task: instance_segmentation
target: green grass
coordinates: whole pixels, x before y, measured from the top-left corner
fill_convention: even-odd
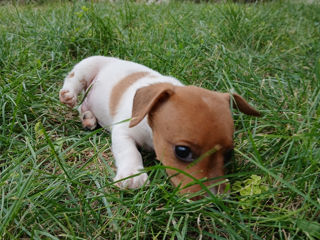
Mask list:
[[[320,239],[320,49],[320,5],[289,1],[272,1],[259,4],[250,4],[173,2],[168,5],[145,5],[121,1],[115,4],[103,3],[54,3],[18,5],[4,4],[0,6],[0,230],[0,239],[19,239],[23,238],[42,239]],[[195,202],[178,195],[166,176],[164,167],[149,153],[143,153],[151,185],[135,191],[123,191],[116,188],[111,180],[115,174],[109,133],[102,129],[91,132],[82,130],[77,114],[59,103],[58,92],[65,76],[75,63],[88,56],[97,54],[114,56],[142,63],[165,74],[174,76],[186,83],[221,91],[235,91],[242,95],[264,114],[261,118],[249,117],[234,111],[235,125],[235,158],[227,167],[232,189],[229,197],[209,197]],[[262,190],[253,195],[246,194],[245,187],[251,186],[253,174],[262,177],[252,188]]]

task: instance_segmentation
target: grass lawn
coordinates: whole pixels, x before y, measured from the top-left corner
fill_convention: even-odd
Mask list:
[[[0,239],[289,239],[320,239],[320,20],[320,5],[286,0],[253,4],[173,2],[167,5],[146,5],[121,1],[113,4],[76,1],[18,5],[0,3]],[[144,64],[164,74],[176,77],[186,84],[193,84],[214,90],[238,92],[264,114],[261,118],[249,117],[234,110],[235,128],[235,158],[226,166],[231,188],[230,197],[214,196],[195,201],[176,194],[176,190],[170,183],[163,166],[148,152],[143,154],[150,179],[150,185],[138,190],[119,190],[112,182],[115,172],[109,134],[103,128],[92,132],[82,130],[76,110],[71,110],[59,103],[58,94],[65,76],[75,63],[90,55],[110,55]]]

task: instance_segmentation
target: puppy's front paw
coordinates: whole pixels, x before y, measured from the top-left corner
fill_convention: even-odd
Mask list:
[[[115,184],[120,188],[127,189],[127,188],[132,189],[136,189],[141,187],[144,185],[148,178],[148,176],[146,173],[142,173],[137,170],[132,170],[130,171],[118,171],[115,178],[114,177],[114,181],[120,181]],[[136,174],[140,174],[139,175],[132,177],[129,176],[136,175]],[[126,179],[123,178],[128,178]],[[121,181],[122,178],[123,180]]]
[[[70,91],[72,90],[65,89],[61,89],[59,93],[59,98],[61,102],[71,107],[74,107],[76,105],[77,97],[74,92]]]

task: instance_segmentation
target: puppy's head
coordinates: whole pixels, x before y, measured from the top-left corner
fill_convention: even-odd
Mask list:
[[[136,93],[134,100],[130,127],[136,126],[148,113],[148,121],[153,133],[154,146],[157,157],[165,166],[169,166],[167,172],[175,186],[182,185],[182,192],[196,192],[202,189],[198,183],[186,188],[189,183],[194,181],[194,179],[209,179],[203,183],[208,186],[215,185],[215,183],[224,180],[218,177],[224,176],[224,156],[233,149],[233,138],[234,126],[230,106],[230,98],[232,98],[233,105],[242,112],[249,115],[260,116],[259,112],[252,107],[240,96],[236,94],[220,93],[193,86],[177,86],[167,83],[159,83],[139,89]],[[224,191],[225,185],[224,183],[209,189],[215,193]],[[179,169],[188,174],[179,174],[174,169]]]

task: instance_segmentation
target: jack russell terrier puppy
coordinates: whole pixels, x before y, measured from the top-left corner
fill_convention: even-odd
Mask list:
[[[224,155],[233,149],[233,140],[234,126],[229,103],[247,115],[260,116],[259,112],[252,107],[238,94],[221,93],[193,86],[185,86],[175,78],[163,75],[145,66],[132,62],[110,57],[94,56],[85,59],[76,65],[64,80],[64,84],[59,94],[60,101],[73,108],[76,104],[78,94],[84,90],[88,91],[85,99],[79,108],[83,128],[94,129],[98,124],[109,129],[112,136],[112,147],[117,169],[115,180],[120,188],[138,188],[145,184],[148,178],[147,173],[141,173],[143,166],[142,157],[136,146],[144,146],[155,150],[157,158],[166,166],[171,166],[167,170],[172,182],[176,187],[180,185],[182,193],[192,193],[200,191],[202,187],[198,184],[190,184],[195,179],[208,179],[204,183],[213,193],[224,192],[225,183],[219,184],[224,174]],[[188,174],[178,173],[173,169],[180,169]],[[123,121],[130,118],[130,121]]]

